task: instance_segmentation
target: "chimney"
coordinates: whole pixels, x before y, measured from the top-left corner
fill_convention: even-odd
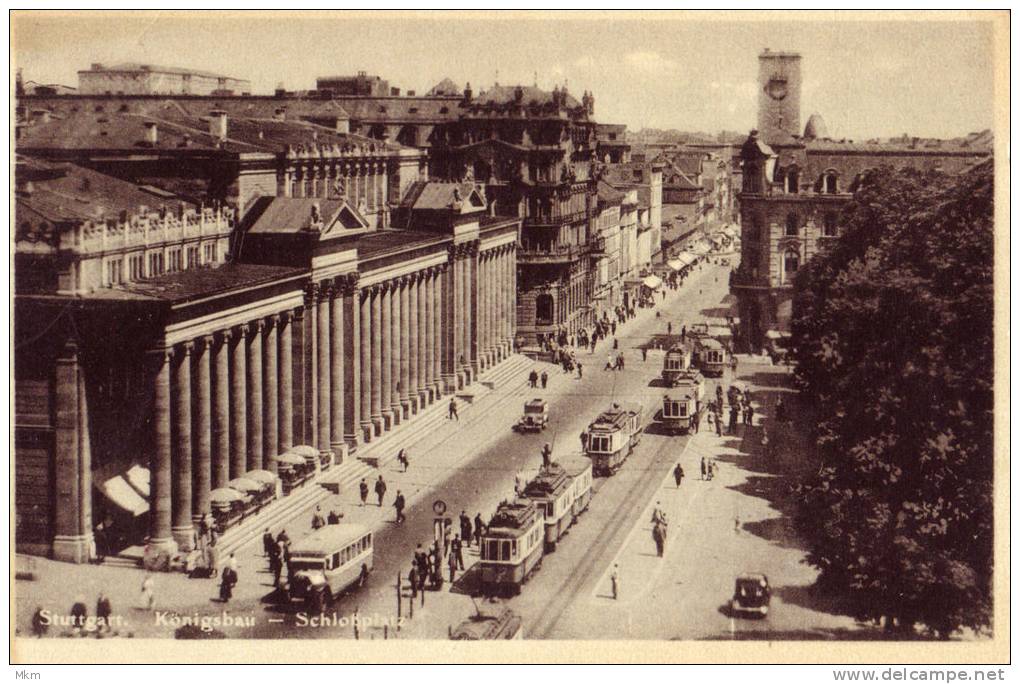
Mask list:
[[[148,121],[144,123],[145,129],[145,142],[150,146],[155,147],[158,143],[158,130],[156,122]]]
[[[284,121],[286,118],[286,107],[277,107],[274,112],[273,119],[279,121]]]
[[[519,103],[523,101],[523,97],[524,93],[522,87],[518,85],[515,89],[514,93],[515,101]]]
[[[44,124],[50,122],[50,111],[46,109],[38,109],[33,111],[33,118],[36,123],[40,123]]]
[[[228,125],[226,112],[222,110],[214,110],[210,112],[209,129],[209,134],[217,140],[222,141],[227,138],[227,131]]]
[[[464,100],[467,102],[471,102],[473,95],[473,91],[470,82],[467,82],[464,91]]]
[[[100,71],[104,70],[104,65],[101,63],[92,63],[91,66],[91,70],[94,71]]]

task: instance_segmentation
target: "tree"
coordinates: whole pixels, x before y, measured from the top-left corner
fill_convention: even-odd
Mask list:
[[[792,346],[799,382],[824,417],[817,426],[819,472],[803,485],[797,523],[809,545],[809,561],[820,570],[820,586],[846,596],[856,615],[909,629],[918,623],[944,639],[963,626],[978,629],[988,626],[991,614],[993,433],[993,175],[990,161],[956,178],[935,172],[881,169],[864,174],[842,216],[843,234],[834,247],[802,268],[795,282]]]

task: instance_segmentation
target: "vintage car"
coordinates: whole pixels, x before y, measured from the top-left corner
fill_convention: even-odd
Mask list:
[[[759,573],[746,573],[736,577],[734,594],[730,604],[732,614],[736,616],[747,614],[757,615],[763,617],[767,616],[769,609],[771,597],[771,590],[766,575]]]
[[[524,413],[515,426],[517,430],[523,432],[544,430],[547,426],[549,421],[548,406],[547,401],[537,398],[526,402],[524,405]]]
[[[510,609],[500,604],[482,606],[476,614],[450,631],[450,640],[514,640],[522,638],[522,619]]]

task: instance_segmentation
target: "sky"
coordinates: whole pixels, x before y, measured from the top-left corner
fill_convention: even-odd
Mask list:
[[[447,75],[462,86],[469,80],[476,93],[492,84],[535,84],[548,89],[565,83],[578,100],[585,89],[594,92],[596,121],[627,124],[632,131],[647,127],[709,132],[750,130],[756,123],[758,55],[765,47],[802,54],[802,126],[815,111],[824,117],[831,137],[866,138],[908,134],[925,137],[952,137],[992,127],[994,102],[992,28],[990,21],[926,20],[821,21],[829,15],[770,15],[769,20],[756,20],[760,12],[731,14],[724,19],[700,13],[615,15],[574,12],[540,16],[461,13],[200,13],[15,13],[12,29],[14,60],[26,80],[77,86],[77,71],[94,63],[140,62],[200,69],[251,80],[254,93],[270,93],[282,82],[288,90],[314,88],[316,76],[366,72],[383,77],[393,86],[422,93]]]

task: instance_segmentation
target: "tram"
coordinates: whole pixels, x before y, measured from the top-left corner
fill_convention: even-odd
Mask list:
[[[691,351],[689,347],[683,344],[676,344],[667,351],[664,357],[663,368],[661,376],[666,386],[673,387],[681,374],[691,366]]]
[[[525,485],[523,496],[533,501],[544,514],[545,536],[545,552],[554,551],[558,541],[573,521],[571,509],[572,481],[563,467],[555,462],[547,466],[543,466],[536,477]]]
[[[626,407],[614,403],[611,408],[599,415],[587,428],[586,453],[592,461],[594,475],[610,476],[617,471],[639,442],[643,427],[642,407],[638,405],[630,405]]]
[[[560,461],[571,478],[572,495],[571,511],[574,523],[588,507],[592,496],[593,466],[591,459],[582,456],[574,455]]]
[[[681,374],[674,385],[677,391],[664,395],[660,417],[660,424],[665,432],[674,433],[687,433],[693,430],[698,415],[701,410],[704,392],[704,380],[700,372],[695,369],[689,369]]]
[[[721,342],[714,338],[710,337],[702,337],[697,340],[698,352],[698,364],[702,373],[706,376],[717,377],[722,377],[725,366],[726,351]]]
[[[510,502],[504,501],[498,507],[481,537],[480,559],[482,592],[490,594],[519,594],[521,587],[540,564],[544,550],[544,514],[534,502],[526,498],[518,498]]]

